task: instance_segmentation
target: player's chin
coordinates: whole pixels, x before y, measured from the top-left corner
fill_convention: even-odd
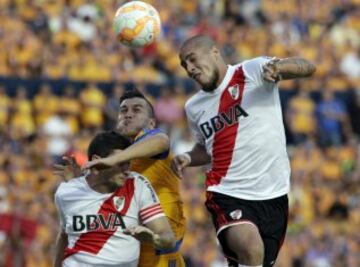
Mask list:
[[[122,172],[121,174],[115,175],[110,179],[115,183],[115,184],[119,186],[119,185],[123,185],[124,181],[125,181],[126,177]]]
[[[202,89],[207,87],[207,83],[204,82],[200,80],[194,80],[198,83],[196,84],[200,84],[199,85]]]
[[[132,137],[136,136],[137,134],[136,129],[132,129],[134,128],[127,126],[125,126],[120,128],[122,129],[119,132],[122,136],[131,138]]]
[[[195,79],[195,80],[201,87],[203,89],[206,91],[208,91],[207,88],[208,90],[211,86],[213,84],[209,81],[208,81],[202,77],[201,78],[201,75],[199,79]],[[210,89],[209,91],[211,91]]]
[[[208,80],[204,81],[203,82],[202,89],[205,91],[209,92],[214,91],[217,87],[217,79],[215,78],[209,78]]]
[[[203,75],[197,75],[197,76],[193,78],[199,85],[203,87],[205,84],[206,86],[206,80],[204,80]]]
[[[203,83],[205,84],[201,85],[202,86],[202,90],[207,91],[205,92],[210,92],[215,90],[216,88],[216,86],[212,83]]]

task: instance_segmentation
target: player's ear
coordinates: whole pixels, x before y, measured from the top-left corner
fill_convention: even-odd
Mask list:
[[[91,160],[100,159],[101,157],[95,154],[93,155],[92,156]]]
[[[221,56],[219,49],[215,46],[214,45],[211,49],[211,53],[215,56],[216,59],[220,58]]]
[[[210,51],[215,54],[218,54],[219,52],[219,51],[216,46],[214,46],[210,48]]]
[[[148,128],[152,129],[156,127],[156,122],[155,118],[151,118],[149,122],[149,126],[151,126]]]
[[[121,168],[121,172],[124,172],[129,171],[130,167],[130,162],[128,161],[126,162],[121,163],[120,168]]]

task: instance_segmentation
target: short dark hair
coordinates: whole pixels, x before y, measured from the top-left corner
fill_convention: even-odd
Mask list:
[[[206,35],[201,34],[190,37],[181,44],[180,51],[186,47],[190,46],[193,47],[199,48],[200,47],[209,50],[213,47],[217,45],[216,44],[214,40],[208,36]]]
[[[88,159],[91,160],[94,155],[98,155],[102,158],[109,156],[115,149],[119,149],[123,150],[130,146],[131,144],[130,140],[120,135],[113,131],[106,131],[108,132],[103,132],[96,135],[92,140],[89,145],[87,155],[88,153]]]
[[[153,106],[150,102],[140,91],[135,88],[135,89],[128,90],[120,97],[119,104],[121,105],[123,101],[127,100],[125,99],[137,98],[141,98],[145,100],[145,101],[148,105],[149,109],[149,113],[151,117],[151,118],[155,118],[155,114]]]

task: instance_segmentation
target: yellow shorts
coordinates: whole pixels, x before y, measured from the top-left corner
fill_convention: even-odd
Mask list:
[[[143,242],[141,245],[141,249],[140,258],[139,262],[138,267],[185,267],[185,263],[183,258],[179,251],[172,253],[157,255],[154,248],[151,244]]]

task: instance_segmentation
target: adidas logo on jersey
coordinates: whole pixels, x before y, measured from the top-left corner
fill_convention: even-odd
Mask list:
[[[74,232],[80,232],[85,230],[88,231],[106,230],[114,231],[118,228],[116,227],[121,227],[122,229],[126,229],[126,227],[123,219],[120,213],[113,214],[112,212],[112,214],[108,214],[108,216],[102,215],[104,214],[84,215],[74,215],[72,218],[72,224]]]
[[[223,112],[211,118],[210,120],[200,124],[200,128],[205,138],[207,139],[213,135],[213,134],[222,130],[227,126],[228,126],[232,125],[238,121],[238,118],[242,116],[247,117],[248,113],[239,105],[241,104],[237,104],[235,105],[230,107],[227,111],[228,112]]]

